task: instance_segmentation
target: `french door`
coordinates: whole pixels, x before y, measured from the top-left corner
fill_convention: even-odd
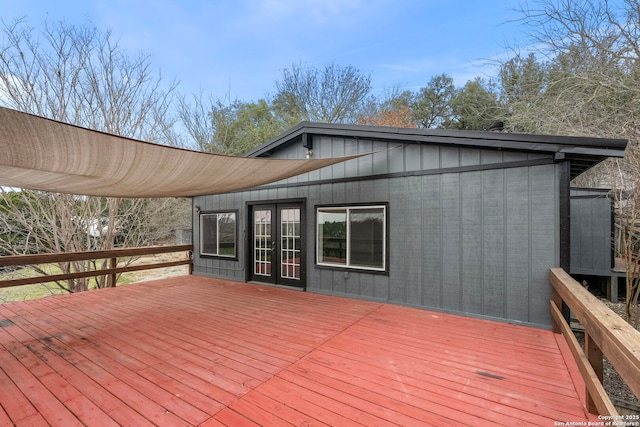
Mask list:
[[[256,204],[250,205],[251,234],[249,244],[251,250],[249,270],[249,279],[253,281],[304,288],[304,262],[305,258],[303,233],[304,227],[304,213],[302,201],[293,203],[282,203]]]

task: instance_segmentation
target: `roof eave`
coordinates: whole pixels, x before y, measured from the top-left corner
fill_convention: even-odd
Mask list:
[[[480,131],[465,131],[430,129],[406,128],[302,122],[300,124],[247,153],[247,157],[258,157],[267,156],[275,150],[296,140],[304,133],[319,135],[349,137],[361,139],[374,139],[410,143],[430,143],[442,145],[452,145],[494,149],[550,153],[570,153],[577,156],[581,155],[611,157],[623,157],[628,140],[621,139],[510,133]]]

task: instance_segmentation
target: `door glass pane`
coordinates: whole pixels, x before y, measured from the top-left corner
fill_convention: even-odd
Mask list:
[[[272,245],[271,226],[271,210],[256,210],[254,213],[254,272],[255,275],[271,276],[271,249]]]
[[[300,252],[301,248],[300,241],[300,209],[295,208],[280,209],[281,221],[281,245],[280,249],[281,263],[281,278],[300,280]]]

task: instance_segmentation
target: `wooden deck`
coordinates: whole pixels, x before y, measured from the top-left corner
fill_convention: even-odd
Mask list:
[[[141,426],[359,426],[512,425],[553,426],[555,422],[598,421],[596,416],[585,413],[582,381],[561,337],[547,331],[408,308],[192,276],[185,276],[83,293],[0,305],[0,426],[105,426],[118,425]]]

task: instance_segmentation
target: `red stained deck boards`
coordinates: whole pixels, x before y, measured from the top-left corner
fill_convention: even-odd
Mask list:
[[[586,421],[598,418],[585,412],[582,386],[574,363],[562,342],[550,331],[395,306],[195,276],[185,276],[39,300],[0,305],[0,362],[0,425],[105,426],[111,425],[210,426],[312,426],[553,425],[554,421]]]

